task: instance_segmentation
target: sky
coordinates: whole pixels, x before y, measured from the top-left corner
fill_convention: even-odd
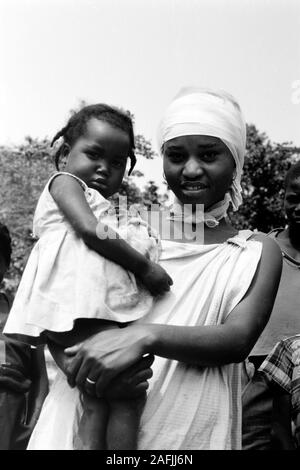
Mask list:
[[[40,138],[53,136],[65,123],[71,110],[77,107],[82,99],[88,103],[105,102],[130,110],[135,115],[135,130],[151,141],[155,150],[157,125],[166,107],[181,87],[191,85],[222,88],[234,95],[239,102],[247,121],[254,124],[276,142],[291,142],[300,146],[300,99],[293,99],[293,94],[300,86],[300,0],[42,0],[0,0],[0,145],[20,143],[26,135]],[[141,160],[136,167],[160,185],[162,181],[162,160],[158,157],[153,161]]]

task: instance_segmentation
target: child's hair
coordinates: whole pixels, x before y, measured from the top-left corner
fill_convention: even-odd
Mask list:
[[[284,185],[285,189],[287,188],[291,181],[296,180],[294,179],[300,178],[300,161],[298,161],[298,162],[291,166],[287,173],[285,177]]]
[[[89,105],[84,107],[79,111],[73,114],[66,125],[55,135],[51,143],[51,147],[60,137],[64,137],[64,141],[57,151],[54,156],[56,168],[59,170],[59,161],[66,143],[71,147],[79,137],[85,133],[87,123],[91,118],[95,118],[107,123],[116,128],[124,131],[128,133],[130,140],[130,151],[129,155],[131,162],[130,169],[128,175],[132,172],[136,162],[136,157],[134,151],[135,146],[133,126],[131,117],[126,113],[115,107],[100,103],[100,104]]]
[[[11,259],[12,248],[11,247],[11,239],[8,228],[4,225],[5,224],[0,223],[0,252],[4,258],[7,265],[7,267],[9,267]]]

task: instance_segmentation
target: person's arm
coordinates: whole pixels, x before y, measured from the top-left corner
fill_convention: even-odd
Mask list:
[[[244,297],[228,316],[224,324],[215,326],[187,327],[179,327],[154,325],[150,328],[152,333],[151,342],[151,349],[154,354],[201,366],[216,366],[224,364],[241,362],[247,358],[259,336],[266,325],[270,316],[280,280],[282,265],[282,257],[280,249],[274,241],[265,237],[258,237],[263,244],[261,259],[249,289]]]
[[[44,352],[44,346],[39,346],[35,349],[31,349],[32,352],[31,357],[31,379],[32,381],[28,397],[28,416],[27,421],[32,430],[35,425],[39,416],[43,403],[48,393],[49,389],[48,377],[46,368]]]
[[[98,222],[87,202],[81,185],[73,177],[61,174],[53,180],[49,190],[55,202],[75,231],[90,248],[94,250],[102,256],[118,264],[138,276],[153,295],[161,294],[169,290],[172,283],[171,279],[162,267],[157,264],[152,262],[132,247],[124,240],[111,228],[104,224]],[[100,239],[99,233],[107,234],[105,238]]]
[[[265,237],[259,237],[263,244],[261,259],[249,289],[244,297],[228,316],[224,324],[213,326],[197,326],[191,327],[154,324],[133,324],[120,330],[112,330],[97,334],[83,344],[66,349],[66,353],[72,355],[77,353],[69,369],[69,380],[77,384],[82,384],[88,375],[91,379],[98,379],[97,387],[100,396],[107,382],[115,375],[129,366],[144,354],[148,353],[200,366],[220,366],[224,364],[241,362],[246,359],[260,334],[265,326],[271,313],[280,279],[282,263],[281,251],[274,241]]]
[[[272,385],[273,401],[272,418],[271,439],[272,449],[277,450],[295,450],[295,444],[292,433],[291,420],[292,420],[291,413],[291,398],[289,393],[282,388],[275,384]]]

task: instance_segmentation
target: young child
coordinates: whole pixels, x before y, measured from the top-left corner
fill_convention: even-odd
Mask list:
[[[43,347],[33,348],[27,344],[5,337],[2,333],[10,308],[10,300],[4,292],[0,292],[0,450],[20,450],[25,449],[47,393],[48,393],[48,381],[44,356]],[[10,235],[6,226],[0,223],[0,285],[10,264],[12,251]]]
[[[280,341],[279,341],[264,361],[259,369],[260,373],[265,375],[269,384],[272,389],[273,400],[272,423],[271,435],[273,448],[284,450],[300,449],[300,335],[296,335]]]
[[[65,171],[56,173],[48,182],[38,202],[33,221],[34,235],[39,239],[32,252],[23,275],[5,330],[6,334],[19,333],[32,342],[51,342],[64,348],[78,343],[101,330],[118,326],[142,318],[152,307],[153,297],[169,291],[172,280],[157,263],[159,256],[159,244],[157,239],[149,233],[147,226],[135,218],[119,227],[117,217],[109,212],[110,204],[107,199],[119,190],[125,172],[128,156],[131,161],[131,172],[135,163],[133,126],[129,116],[116,108],[100,104],[85,107],[71,117],[66,126],[54,136],[53,143],[62,136],[63,142],[55,155],[56,167],[61,162]],[[140,412],[140,407],[132,401],[112,401],[108,404],[105,400],[89,396],[89,391],[95,391],[96,378],[90,376],[85,383],[85,391],[82,395],[83,415],[80,421],[75,447],[85,449],[135,449]],[[128,244],[123,237],[127,236]]]

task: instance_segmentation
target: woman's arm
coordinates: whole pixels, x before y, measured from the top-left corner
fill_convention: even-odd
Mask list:
[[[57,205],[76,232],[89,247],[104,257],[120,265],[142,279],[143,282],[153,295],[161,294],[169,290],[172,283],[171,279],[162,267],[157,264],[150,261],[143,255],[133,248],[124,240],[111,228],[104,224],[99,223],[88,204],[84,195],[83,189],[75,178],[62,174],[54,179],[49,190]],[[103,239],[99,237],[100,233],[107,234]]]
[[[282,265],[282,256],[278,245],[272,240],[264,236],[258,236],[259,240],[263,243],[261,259],[251,284],[245,296],[227,317],[225,323],[217,326],[192,327],[180,327],[153,325],[150,330],[152,334],[151,343],[152,352],[161,356],[203,366],[216,366],[228,363],[240,362],[246,359],[267,323],[272,310],[280,280]]]
[[[281,251],[276,243],[269,238],[260,236],[263,246],[261,259],[250,287],[244,297],[228,316],[224,324],[215,326],[201,326],[189,327],[153,324],[148,325],[134,324],[117,331],[111,330],[100,333],[83,344],[66,350],[67,355],[77,353],[69,370],[69,381],[79,384],[83,382],[87,376],[93,379],[98,379],[98,393],[102,394],[102,389],[112,377],[133,363],[144,354],[148,353],[200,366],[219,366],[225,364],[243,361],[248,355],[267,322],[272,309],[280,279],[282,263]]]

